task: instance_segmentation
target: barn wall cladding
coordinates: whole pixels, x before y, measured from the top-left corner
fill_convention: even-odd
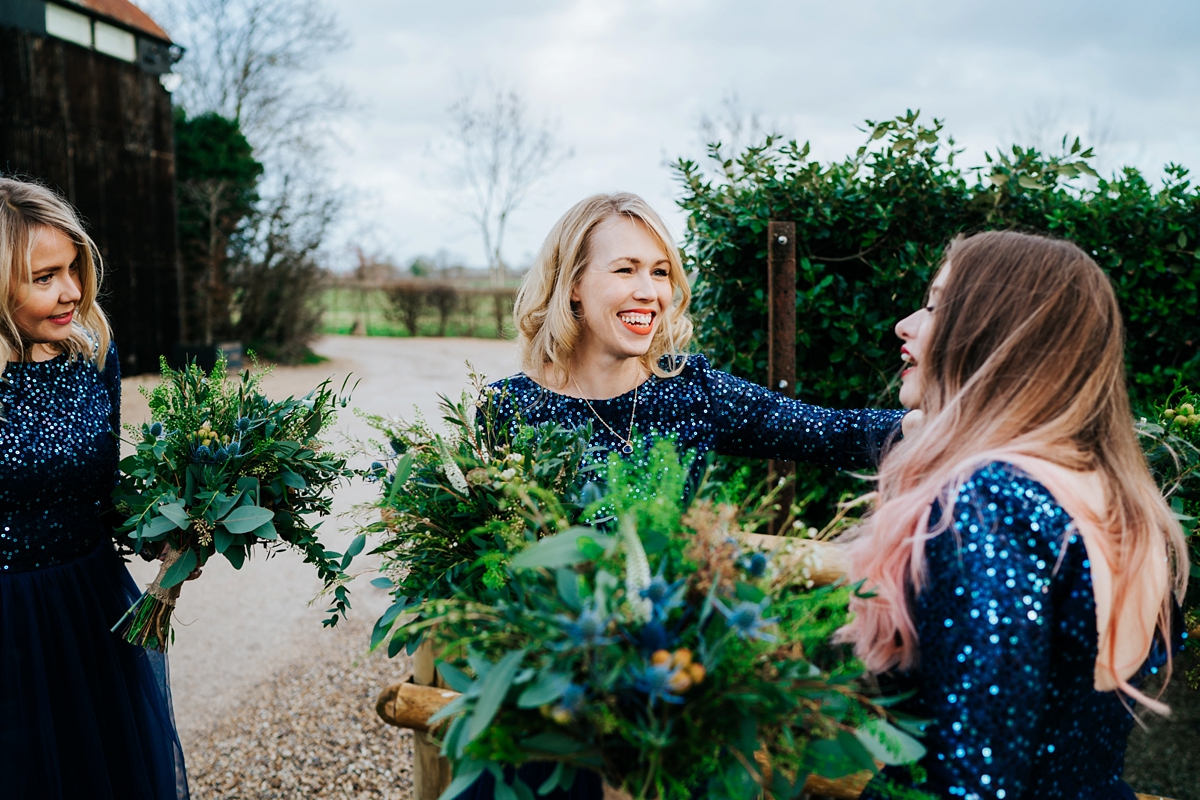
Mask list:
[[[107,274],[101,301],[111,320],[126,375],[156,370],[159,356],[168,353],[178,340],[180,309],[176,228],[174,148],[170,97],[159,77],[171,67],[172,47],[164,32],[127,0],[96,0],[59,4],[27,0],[0,0],[0,173],[38,181],[63,193],[78,209],[103,256]]]

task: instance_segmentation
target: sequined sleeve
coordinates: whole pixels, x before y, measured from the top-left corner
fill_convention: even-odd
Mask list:
[[[846,468],[874,466],[893,437],[898,436],[903,411],[872,409],[836,410],[805,404],[748,381],[711,368],[703,369],[703,377],[719,431],[716,450],[721,454],[825,464]]]
[[[1052,685],[1051,650],[1055,626],[1068,622],[1055,619],[1050,585],[1070,518],[1042,485],[1010,465],[994,463],[979,470],[957,490],[952,530],[939,535],[927,544],[927,578],[913,613],[919,618],[922,713],[932,720],[924,743],[929,751],[922,762],[929,780],[918,788],[938,796],[1001,800],[1025,796],[1039,748],[1048,688]],[[931,525],[940,517],[935,507]]]
[[[119,438],[121,434],[120,421],[121,393],[121,375],[120,362],[115,341],[111,342],[106,357],[104,370],[101,374],[101,379],[109,399],[111,407],[109,416],[110,424],[115,435]]]

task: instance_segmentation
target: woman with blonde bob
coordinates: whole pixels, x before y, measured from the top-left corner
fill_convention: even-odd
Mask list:
[[[109,630],[140,593],[113,548],[111,523],[104,520],[118,468],[120,370],[108,323],[96,300],[103,267],[95,246],[66,202],[42,186],[0,178],[0,554],[0,770],[5,798],[48,800],[83,798],[158,800],[187,797],[181,748],[173,721],[164,658],[123,642]]]
[[[597,460],[605,460],[610,450],[633,458],[656,438],[673,435],[678,451],[701,457],[710,452],[742,456],[825,463],[843,467],[871,465],[898,430],[904,412],[887,410],[832,410],[810,406],[712,368],[703,355],[687,355],[693,327],[688,315],[689,286],[675,245],[662,219],[640,198],[630,193],[592,196],[576,204],[554,225],[517,296],[515,313],[523,373],[493,385],[501,422],[514,419],[526,424],[554,422],[573,429],[591,423]],[[570,798],[600,797],[600,780],[592,773],[576,779]],[[525,765],[519,773],[526,785],[537,787],[550,775],[553,765]],[[487,773],[463,797],[491,797],[495,786]],[[558,789],[550,797],[569,796]]]
[[[1168,709],[1134,688],[1144,671],[1170,664],[1174,604],[1186,588],[1187,564],[1181,529],[1155,485],[1137,444],[1125,381],[1121,317],[1113,289],[1093,260],[1070,242],[1011,232],[988,232],[952,242],[930,290],[927,306],[897,324],[903,361],[901,402],[926,413],[922,428],[891,450],[881,464],[874,511],[849,545],[852,579],[864,581],[862,593],[852,601],[853,620],[840,633],[869,667],[916,693],[907,711],[933,721],[926,733],[923,790],[940,798],[1134,798],[1120,777],[1133,700],[1164,714]],[[862,797],[883,797],[883,782],[915,785],[902,769],[888,769]]]

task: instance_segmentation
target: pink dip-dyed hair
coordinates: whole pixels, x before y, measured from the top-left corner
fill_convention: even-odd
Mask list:
[[[955,490],[978,468],[992,461],[1012,461],[1046,485],[1079,526],[1089,526],[1112,568],[1112,605],[1105,645],[1115,685],[1156,711],[1165,712],[1166,706],[1141,694],[1116,674],[1115,656],[1120,610],[1127,599],[1148,597],[1136,580],[1149,559],[1167,559],[1170,566],[1169,590],[1159,598],[1158,629],[1169,641],[1172,595],[1182,597],[1187,581],[1186,548],[1181,528],[1155,485],[1137,443],[1125,381],[1122,323],[1117,301],[1106,276],[1086,253],[1070,242],[1011,232],[988,232],[951,242],[942,265],[953,264],[933,316],[933,328],[921,363],[923,428],[894,447],[880,467],[874,511],[847,541],[851,577],[875,596],[852,599],[853,620],[838,633],[873,671],[912,667],[918,659],[918,639],[907,598],[925,585],[925,542],[945,532],[954,516]],[[1097,472],[1110,504],[1106,518],[1097,518],[1057,477],[1064,469]],[[930,504],[939,498],[945,510],[938,525],[929,529]]]

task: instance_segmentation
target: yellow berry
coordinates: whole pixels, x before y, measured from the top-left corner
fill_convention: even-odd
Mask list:
[[[1166,409],[1163,413],[1164,419],[1168,421],[1175,420],[1177,413],[1174,409]]]
[[[1185,414],[1189,416],[1193,415],[1195,413],[1195,409],[1191,403],[1185,403],[1180,406],[1179,410],[1181,414]]]
[[[691,651],[685,648],[679,648],[673,655],[673,662],[675,667],[683,667],[685,668],[691,664],[693,657]]]
[[[671,659],[671,654],[665,650],[658,650],[653,653],[651,657],[651,663],[655,666],[660,666],[665,664]]]
[[[690,675],[687,671],[681,670],[670,679],[668,686],[672,693],[677,694],[681,694],[688,691],[692,686],[693,682]]]
[[[696,663],[692,663],[687,667],[687,671],[694,684],[699,684],[703,682],[706,676],[706,671],[702,664]]]
[[[551,719],[556,723],[560,725],[565,725],[571,722],[572,718],[571,712],[564,708],[558,707],[551,712]]]

